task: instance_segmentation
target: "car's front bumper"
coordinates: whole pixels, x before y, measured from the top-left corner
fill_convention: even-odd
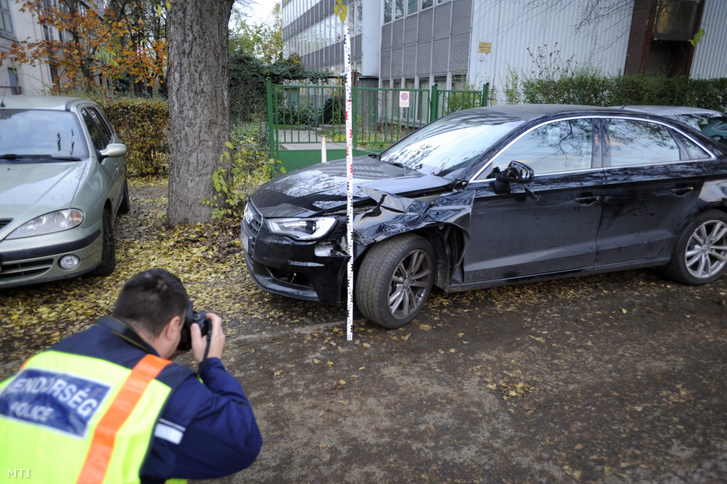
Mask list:
[[[262,217],[256,214],[257,220],[243,221],[241,227],[241,238],[248,270],[255,283],[261,288],[269,292],[299,299],[328,303],[340,303],[346,269],[347,255],[341,251],[336,242],[329,239],[316,241],[297,241],[285,236],[272,235],[267,229]]]
[[[91,227],[85,228],[80,227],[66,231],[41,236],[18,239],[0,241],[0,288],[8,288],[25,285],[52,281],[77,276],[92,270],[100,263],[103,243],[100,222]],[[80,261],[77,267],[72,270],[62,269],[59,264],[60,259],[67,255],[76,255]]]

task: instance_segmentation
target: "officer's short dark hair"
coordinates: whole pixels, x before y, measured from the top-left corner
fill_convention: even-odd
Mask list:
[[[147,331],[154,336],[158,336],[166,324],[175,316],[183,316],[186,312],[189,299],[187,292],[179,278],[164,269],[151,269],[142,272],[132,277],[124,284],[118,297],[111,317],[122,320]]]

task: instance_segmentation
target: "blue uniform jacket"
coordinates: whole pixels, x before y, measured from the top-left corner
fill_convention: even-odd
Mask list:
[[[151,484],[164,481],[169,478],[206,479],[228,475],[240,471],[253,463],[260,451],[262,440],[251,406],[239,382],[227,372],[219,358],[209,358],[198,374],[204,383],[200,382],[189,368],[173,363],[165,368],[157,378],[173,388],[155,428],[154,436],[140,474],[142,482]],[[151,346],[142,347],[138,344],[120,336],[107,327],[97,325],[64,340],[54,346],[53,350],[89,356],[114,362],[130,368],[147,353],[157,354]]]

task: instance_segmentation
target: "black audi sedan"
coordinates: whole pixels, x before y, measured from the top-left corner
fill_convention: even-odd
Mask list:
[[[666,275],[686,285],[706,284],[722,276],[727,265],[727,148],[689,126],[663,117],[616,108],[555,105],[507,105],[459,111],[422,127],[377,156],[354,158],[354,289],[357,308],[366,318],[387,328],[397,328],[411,322],[424,306],[433,285],[450,292],[661,265]],[[348,249],[346,237],[346,162],[342,160],[300,169],[274,179],[256,191],[245,207],[241,236],[250,275],[261,288],[276,294],[325,303],[339,303],[345,293]]]

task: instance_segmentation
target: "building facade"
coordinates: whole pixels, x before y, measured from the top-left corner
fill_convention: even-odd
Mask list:
[[[353,68],[358,78],[377,83],[380,87],[427,88],[436,82],[440,88],[480,87],[484,83],[501,90],[515,77],[553,75],[562,70],[586,69],[605,75],[634,74],[655,72],[699,78],[727,77],[727,0],[602,0],[596,3],[551,0],[342,0],[347,5],[352,34]],[[343,26],[334,13],[336,0],[282,0],[284,55],[298,54],[307,69],[326,69],[334,76],[346,71],[343,62]],[[691,42],[701,28],[705,32],[694,46]]]
[[[33,41],[44,39],[62,39],[61,34],[54,29],[39,25],[36,18],[29,12],[21,12],[22,3],[12,0],[0,0],[0,51],[8,52],[14,42],[26,40]],[[49,94],[57,75],[49,64],[41,64],[34,66],[27,64],[19,65],[11,59],[4,62],[0,67],[0,92],[5,95],[16,94]]]

